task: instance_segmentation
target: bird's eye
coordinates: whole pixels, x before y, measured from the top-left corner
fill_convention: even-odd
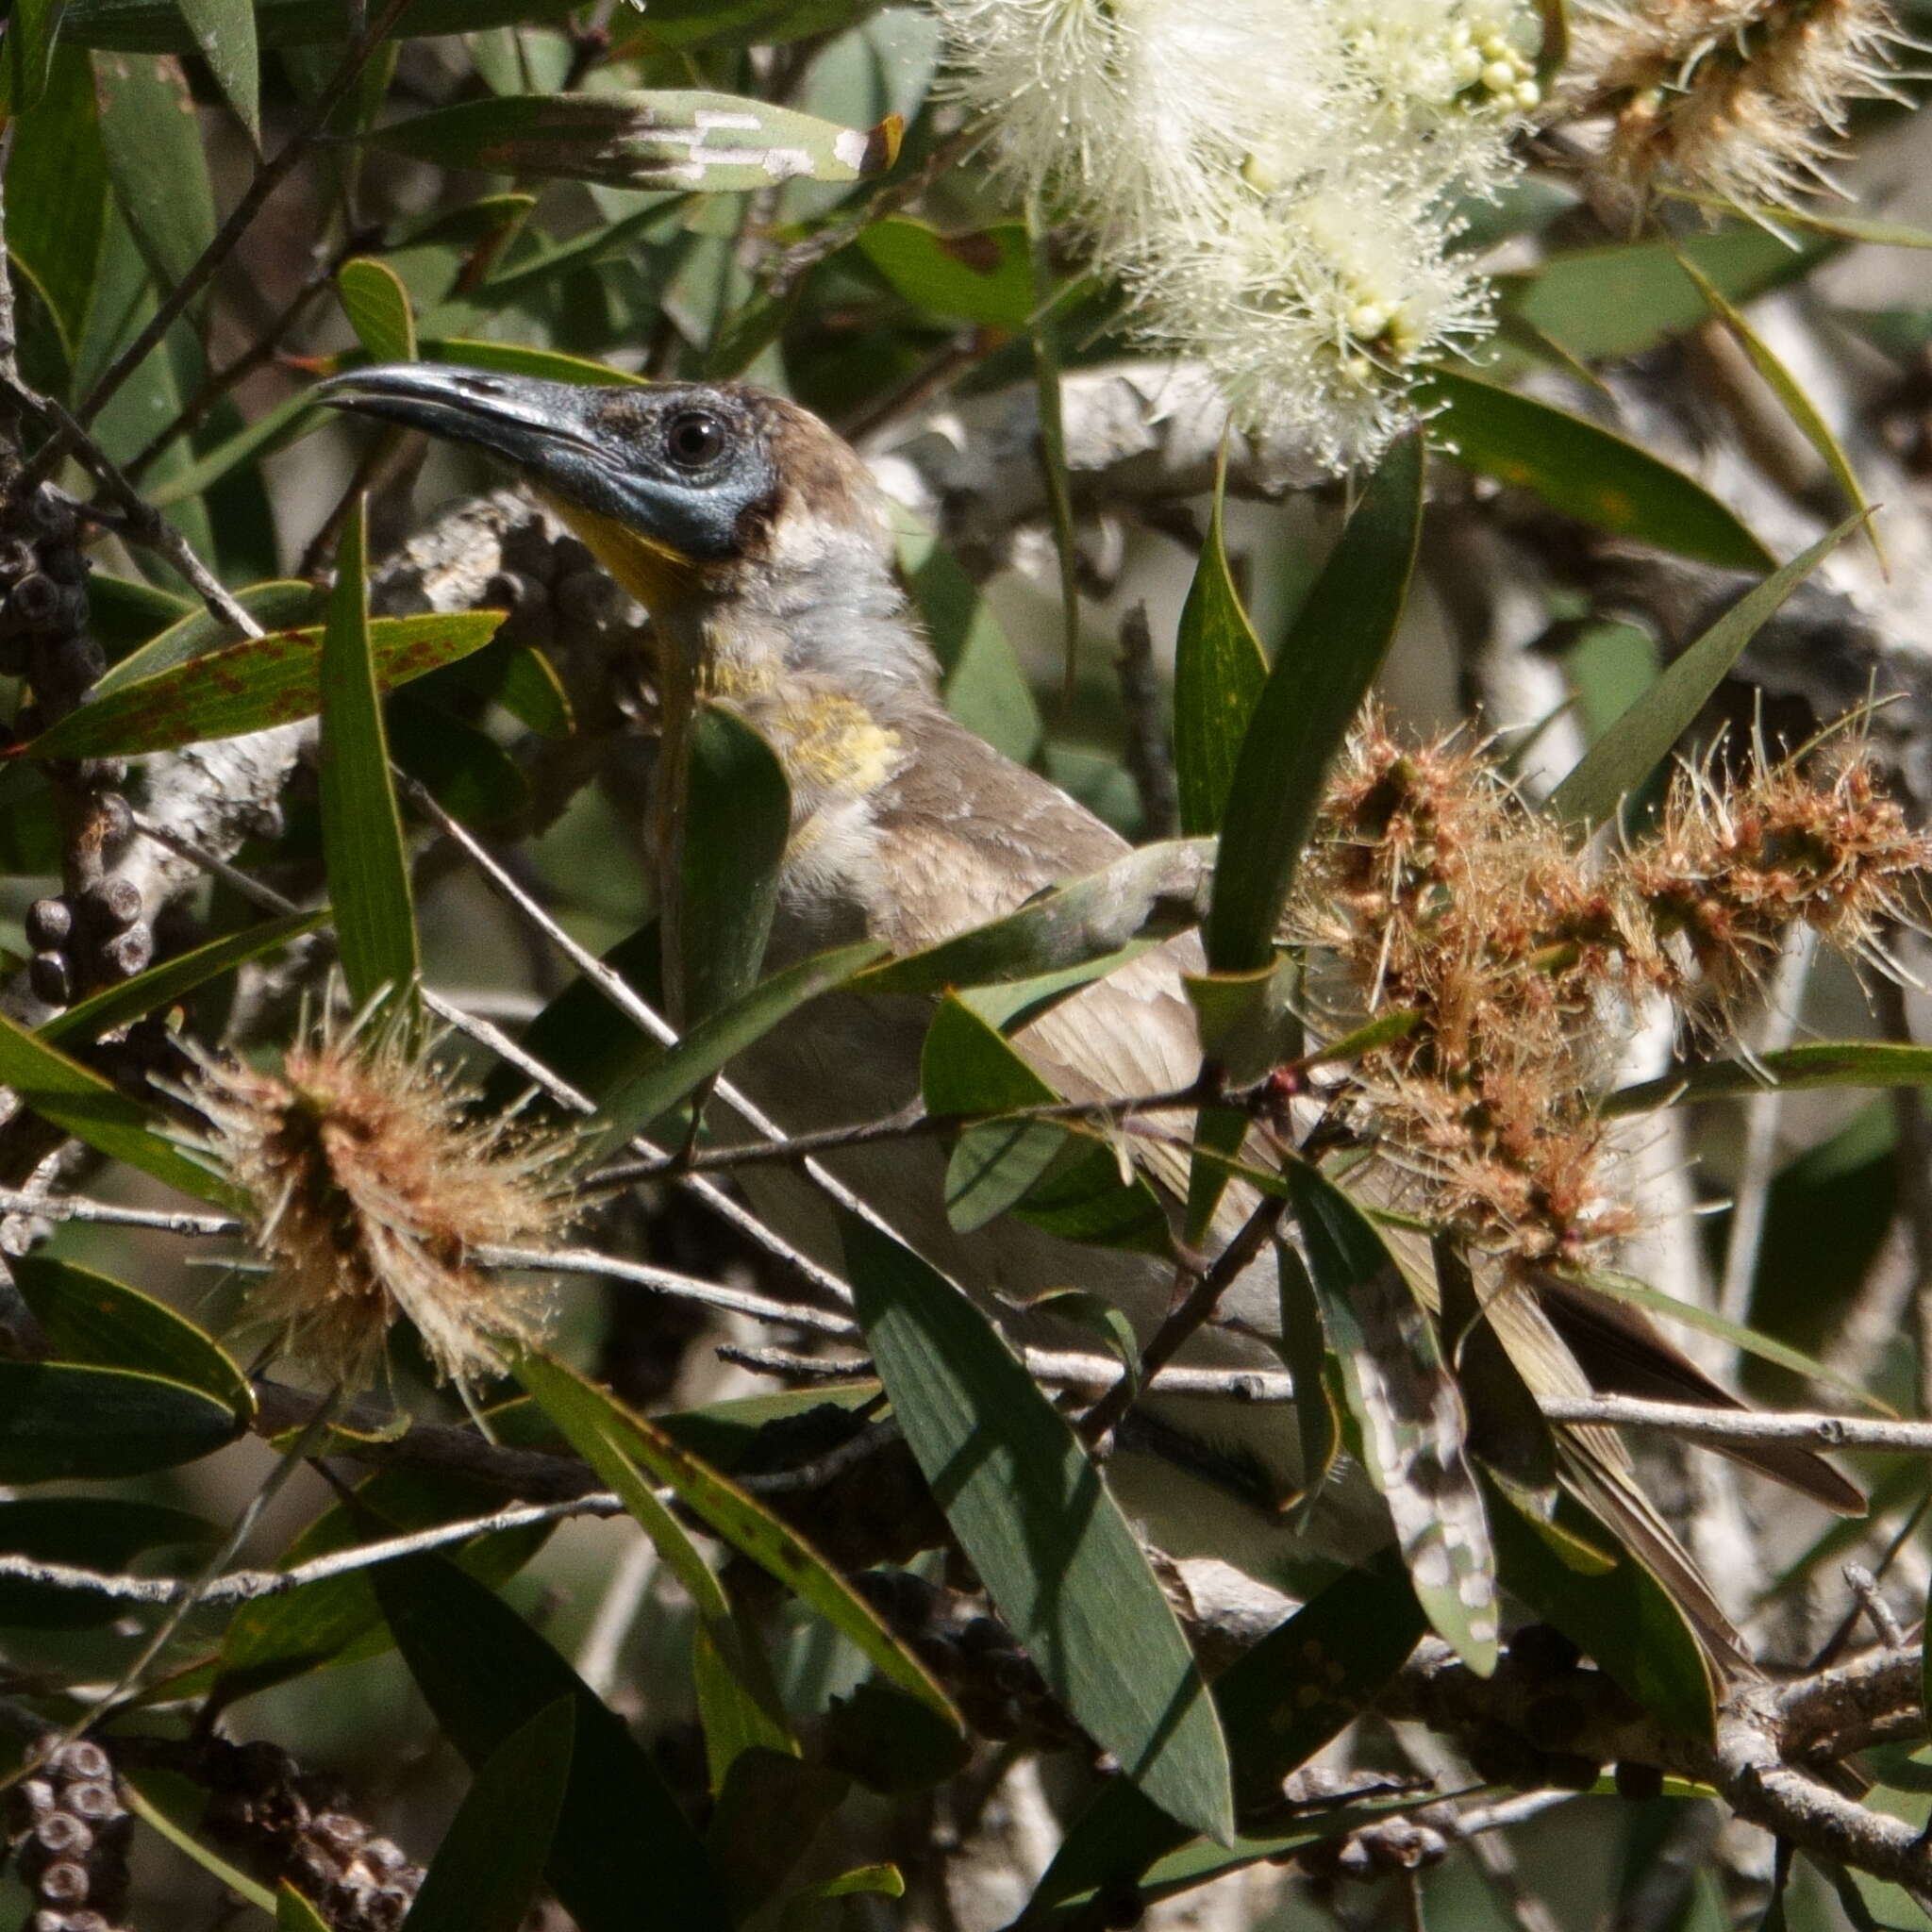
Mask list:
[[[666,446],[669,458],[678,467],[694,471],[705,469],[716,461],[725,449],[726,434],[724,423],[709,411],[692,409],[682,412],[671,419],[666,429]]]

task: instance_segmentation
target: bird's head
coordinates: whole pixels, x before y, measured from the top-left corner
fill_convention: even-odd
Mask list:
[[[740,385],[679,384],[586,386],[432,364],[378,365],[338,376],[317,390],[318,401],[404,425],[491,454],[544,499],[652,615],[662,640],[698,686],[739,695],[804,673],[880,689],[924,689],[932,675],[924,646],[908,629],[891,567],[891,529],[885,500],[858,457],[817,418],[781,398]]]

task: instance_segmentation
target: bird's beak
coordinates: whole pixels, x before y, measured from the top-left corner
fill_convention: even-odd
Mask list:
[[[379,364],[327,379],[312,392],[317,402],[379,418],[483,450],[503,463],[556,509],[625,589],[655,613],[689,594],[699,564],[688,544],[689,508],[640,472],[625,439],[612,422],[611,398],[638,393],[434,364]]]

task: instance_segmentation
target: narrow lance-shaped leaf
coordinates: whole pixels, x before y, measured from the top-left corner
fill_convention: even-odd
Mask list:
[[[9,255],[43,295],[70,356],[79,345],[99,271],[108,208],[108,175],[90,58],[77,47],[61,46],[54,55],[45,96],[14,120],[6,173],[6,239]],[[25,15],[16,7],[8,25],[8,45],[19,54]]]
[[[1744,314],[1693,262],[1684,258],[1680,264],[1794,423],[1829,470],[1852,510],[1869,516],[1871,508],[1846,451],[1803,386]],[[1868,521],[1865,530],[1875,558],[1884,568],[1884,557],[1874,522]]]
[[[564,1797],[545,1870],[546,1880],[583,1932],[637,1932],[640,1873],[649,1873],[651,1908],[663,1924],[690,1932],[727,1932],[732,1921],[719,1879],[658,1772],[624,1723],[598,1699],[556,1651],[491,1591],[434,1557],[410,1557],[376,1566],[372,1578],[398,1646],[442,1728],[468,1763],[479,1770],[521,1727],[561,1697],[570,1698],[575,1715],[575,1746]]]
[[[738,999],[691,1027],[675,1043],[640,1072],[612,1083],[577,1143],[578,1158],[586,1163],[606,1158],[716,1075],[733,1058],[809,1001],[843,984],[888,950],[878,941],[860,941],[803,959],[760,982]]]
[[[718,705],[701,704],[691,721],[675,922],[678,958],[667,963],[667,977],[678,991],[673,1008],[679,1026],[688,1026],[746,995],[756,983],[776,906],[778,877],[791,830],[791,792],[777,755],[754,728]]]
[[[762,1567],[836,1626],[889,1678],[956,1732],[959,1717],[923,1666],[890,1634],[864,1600],[766,1507],[647,1420],[629,1411],[605,1392],[548,1358],[530,1357],[518,1365],[518,1376],[561,1425],[583,1434],[587,1442],[601,1441],[619,1457],[641,1465],[668,1487],[722,1539]]]
[[[1138,1541],[1077,1439],[1003,1340],[962,1294],[888,1234],[847,1216],[844,1241],[856,1308],[907,1441],[977,1574],[1056,1695],[1155,1804],[1190,1827],[1226,1841],[1234,1826],[1226,1749],[1207,1688]]]
[[[944,1190],[948,1219],[962,1231],[971,1231],[1008,1209],[1043,1230],[1072,1240],[1166,1254],[1171,1244],[1166,1216],[1145,1177],[1131,1173],[1124,1177],[1117,1151],[1057,1123],[1021,1118],[978,1122],[961,1131],[948,1164]],[[931,1115],[995,1114],[1057,1102],[1060,1097],[991,1024],[956,997],[941,1002],[922,1053],[922,1098]]]
[[[1208,962],[1216,973],[1251,973],[1272,964],[1277,925],[1318,808],[1324,775],[1388,650],[1403,608],[1420,535],[1424,461],[1420,440],[1412,435],[1397,442],[1386,456],[1309,593],[1256,703],[1228,797],[1206,935]]]
[[[1092,874],[1036,897],[1016,912],[869,971],[861,983],[866,991],[922,994],[1028,978],[1079,965],[1115,952],[1147,932],[1166,935],[1196,924],[1213,841],[1190,839],[1141,847]]]
[[[1617,719],[1549,796],[1548,810],[1574,827],[1579,839],[1618,811],[1624,799],[1646,780],[1694,718],[1757,632],[1818,564],[1864,519],[1855,515],[1747,592],[1667,667],[1653,685]]]
[[[111,985],[53,1016],[39,1028],[39,1038],[50,1041],[98,1040],[107,1032],[175,1002],[200,986],[314,929],[328,917],[326,908],[276,919],[211,941],[150,968],[131,979]]]
[[[1530,492],[1577,521],[1722,568],[1756,571],[1770,567],[1775,559],[1730,509],[1692,479],[1635,444],[1588,420],[1485,380],[1439,369],[1431,375],[1428,395],[1445,406],[1431,420],[1431,431],[1450,455],[1478,473]]]
[[[289,1881],[284,1879],[275,1895],[275,1932],[329,1932],[328,1923],[312,1903]]]
[[[1209,528],[1179,621],[1175,653],[1174,755],[1183,832],[1205,837],[1219,832],[1245,734],[1268,675],[1267,661],[1233,583],[1224,546],[1224,523],[1225,459],[1218,466]]]
[[[1217,1679],[1214,1689],[1241,1792],[1274,1796],[1286,1777],[1341,1732],[1392,1677],[1424,1632],[1424,1623],[1407,1578],[1390,1551],[1364,1568],[1341,1575],[1251,1648]],[[1118,1897],[1158,1861],[1188,1842],[1189,1833],[1122,1778],[1108,1780],[1072,1825],[1018,1924],[1026,1932],[1066,1932],[1091,1924],[1095,1893]]]
[[[120,689],[188,662],[213,650],[239,641],[237,631],[225,620],[199,604],[113,665],[93,684],[91,706]],[[327,594],[309,582],[288,578],[243,587],[233,593],[236,602],[268,632],[285,630],[324,615]]]
[[[259,64],[256,31],[254,0],[176,0],[218,86],[253,141],[259,147]]]
[[[360,1006],[385,988],[400,991],[414,985],[419,958],[407,850],[391,777],[388,745],[371,648],[367,608],[365,506],[359,499],[344,528],[321,663],[322,726],[319,782],[324,847],[344,975],[353,1001]]]
[[[13,1088],[27,1108],[101,1153],[121,1160],[190,1195],[233,1208],[241,1204],[239,1195],[225,1180],[152,1130],[142,1108],[95,1074],[0,1015],[0,1087]]]
[[[257,1407],[253,1389],[235,1362],[208,1333],[184,1315],[136,1288],[72,1261],[42,1253],[17,1258],[10,1266],[17,1287],[39,1323],[53,1355],[65,1360],[161,1374],[199,1390],[245,1419]]]
[[[135,242],[164,285],[171,286],[182,279],[215,235],[216,220],[213,193],[187,80],[175,59],[133,54],[99,54],[94,57],[101,130],[111,184]]]
[[[98,701],[75,710],[24,748],[29,757],[63,758],[138,755],[298,722],[321,708],[321,628],[278,632],[221,647],[122,686]],[[501,611],[479,610],[376,619],[366,625],[378,690],[391,691],[483,647],[504,620]]]
[[[896,158],[902,128],[897,115],[866,131],[849,128],[754,99],[697,92],[634,92],[605,93],[525,94],[460,104],[382,127],[367,137],[375,145],[441,164],[527,176],[580,179],[625,189],[750,192],[799,177],[845,184],[881,172]]]
[[[722,1790],[735,1759],[745,1750],[762,1750],[795,1757],[797,1749],[764,1653],[736,1619],[723,1587],[682,1526],[641,1474],[621,1439],[636,1435],[613,1403],[596,1389],[542,1357],[528,1357],[518,1366],[520,1378],[574,1447],[620,1498],[689,1596],[696,1612],[693,1674],[713,1795]]]
[[[0,1360],[0,1482],[16,1483],[141,1475],[199,1458],[237,1439],[244,1425],[233,1407],[187,1384],[130,1370],[59,1362]]]
[[[575,1742],[575,1714],[573,1699],[562,1695],[523,1724],[485,1760],[443,1838],[408,1915],[408,1932],[516,1932],[536,1896],[568,1787]]]
[[[1432,1625],[1479,1674],[1492,1671],[1498,1658],[1498,1609],[1494,1561],[1482,1498],[1465,1451],[1463,1406],[1431,1320],[1372,1224],[1349,1198],[1306,1163],[1297,1161],[1289,1170],[1290,1191],[1322,1320],[1341,1366],[1346,1399],[1359,1427],[1366,1470],[1387,1502],[1413,1585]]]
[[[1700,1064],[1611,1092],[1603,1103],[1603,1110],[1609,1115],[1633,1114],[1657,1108],[1726,1097],[1748,1097],[1768,1091],[1791,1091],[1833,1088],[1871,1089],[1932,1086],[1932,1048],[1900,1041],[1848,1041],[1811,1042],[1752,1056],[1749,1060],[1726,1059]]]

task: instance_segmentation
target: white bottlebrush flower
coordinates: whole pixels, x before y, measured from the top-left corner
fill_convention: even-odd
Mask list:
[[[1420,362],[1486,327],[1486,293],[1474,266],[1454,253],[1456,204],[1494,192],[1515,168],[1507,142],[1540,102],[1533,61],[1541,32],[1534,0],[934,0],[952,36],[959,98],[997,121],[1000,160],[1011,180],[1083,229],[1099,267],[1118,276],[1133,300],[1133,327],[1151,347],[1202,359],[1220,380],[1241,427],[1294,430],[1337,469],[1371,459],[1411,417],[1407,395]]]

